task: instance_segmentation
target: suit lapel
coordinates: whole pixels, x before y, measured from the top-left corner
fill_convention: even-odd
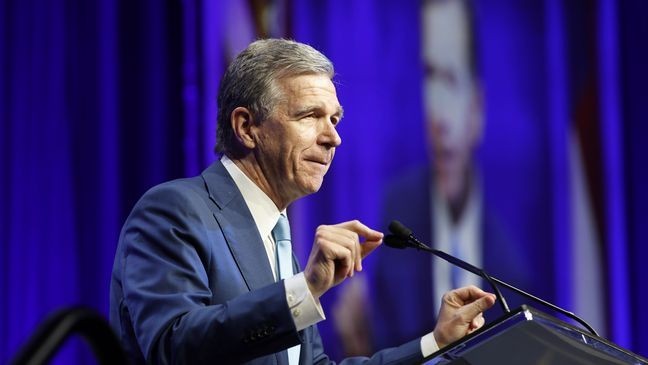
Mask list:
[[[414,191],[420,192],[419,197],[423,202],[421,212],[414,217],[416,220],[413,229],[415,229],[420,239],[425,243],[434,247],[434,230],[432,206],[432,192],[433,180],[429,170],[425,169],[420,171],[421,175],[416,181],[420,184]],[[440,303],[435,303],[433,273],[433,268],[441,259],[431,255],[427,255],[422,252],[417,252],[418,267],[424,270],[421,276],[422,286],[428,290],[423,291],[423,299],[421,302],[425,308],[438,308]],[[435,317],[435,310],[430,318]]]
[[[230,250],[249,289],[254,290],[274,283],[274,277],[266,255],[264,245],[252,216],[241,194],[230,175],[220,161],[216,161],[201,174],[203,178],[210,198],[215,204],[212,211],[224,235]]]

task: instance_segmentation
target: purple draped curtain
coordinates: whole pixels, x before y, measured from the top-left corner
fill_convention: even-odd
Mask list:
[[[183,175],[182,123],[181,68],[181,7],[173,2],[161,7],[156,1],[135,2],[101,1],[28,1],[3,1],[0,5],[0,159],[2,163],[0,221],[0,362],[5,362],[30,335],[41,321],[54,310],[77,304],[90,306],[105,314],[108,310],[108,290],[112,261],[121,224],[133,204],[146,189],[163,180]],[[77,350],[85,347],[71,343],[59,357],[60,363],[87,362],[87,353]]]

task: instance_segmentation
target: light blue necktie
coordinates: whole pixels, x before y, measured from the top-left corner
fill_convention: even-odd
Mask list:
[[[455,289],[461,287],[463,283],[463,278],[465,273],[462,268],[452,264],[451,269],[451,282],[452,288],[450,289]],[[451,254],[456,257],[462,260],[464,259],[464,255],[460,246],[460,243],[456,234],[452,234],[451,245]]]
[[[281,214],[272,232],[276,244],[277,268],[278,275],[277,276],[278,280],[288,278],[293,276],[292,254],[292,248],[289,222],[287,218],[284,214]],[[299,344],[288,349],[289,365],[299,365],[300,348]]]
[[[284,279],[293,276],[292,257],[292,250],[290,230],[289,221],[285,215],[281,214],[275,227],[273,228],[272,233],[275,240],[276,246],[277,267],[278,279]]]

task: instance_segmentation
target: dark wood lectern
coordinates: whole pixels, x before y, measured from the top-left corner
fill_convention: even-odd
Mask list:
[[[473,334],[436,352],[425,360],[425,364],[479,365],[486,364],[508,365],[545,364],[558,365],[567,364],[571,365],[626,364],[648,365],[648,360],[601,338],[528,306],[522,306]]]

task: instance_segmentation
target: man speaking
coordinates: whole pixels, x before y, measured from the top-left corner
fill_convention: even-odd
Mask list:
[[[292,202],[318,190],[341,142],[336,127],[344,115],[333,82],[334,70],[330,60],[310,46],[287,40],[269,39],[254,42],[236,58],[226,71],[219,88],[217,151],[222,157],[196,177],[164,183],[149,190],[134,207],[121,232],[111,280],[110,320],[133,363],[176,363],[329,364],[315,324],[325,318],[318,300],[326,291],[362,269],[362,259],[382,243],[383,234],[355,221],[317,227],[307,267],[301,272],[291,250],[290,232],[286,209]],[[432,352],[483,326],[482,312],[494,305],[495,297],[475,287],[465,287],[445,293],[435,329],[428,334],[397,347],[377,352],[372,358],[349,358],[343,363],[417,363]]]

